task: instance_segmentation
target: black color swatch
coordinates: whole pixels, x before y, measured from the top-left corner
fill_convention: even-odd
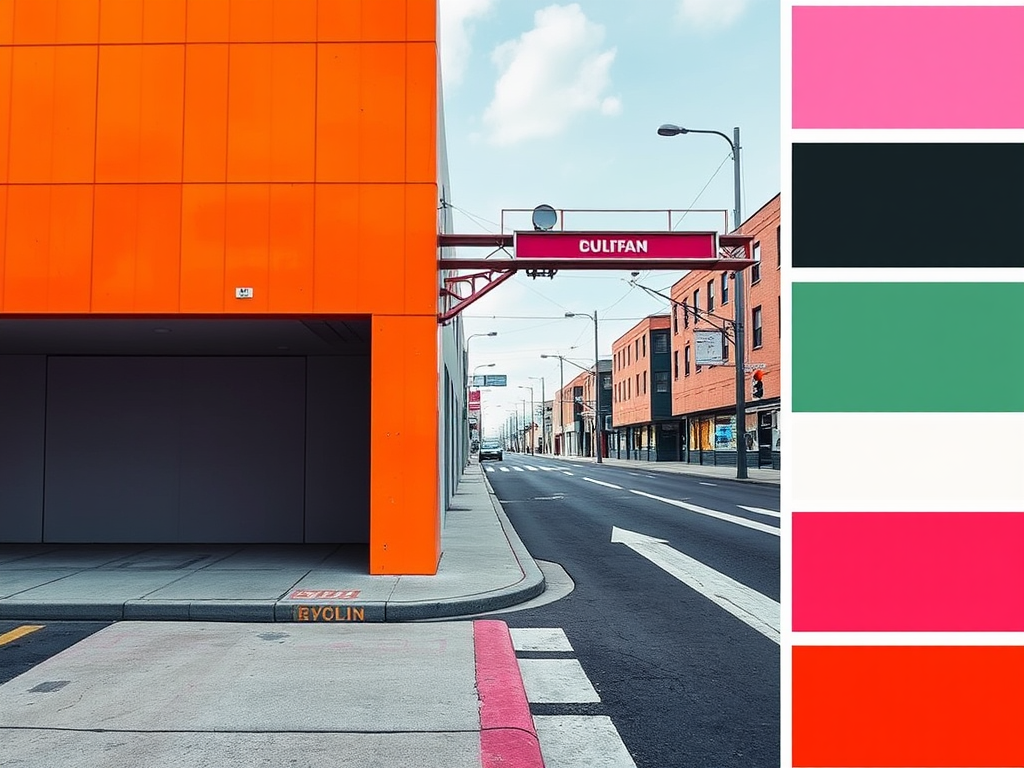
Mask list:
[[[1024,144],[919,143],[793,144],[792,165],[793,192],[792,213],[793,267],[1024,267]]]

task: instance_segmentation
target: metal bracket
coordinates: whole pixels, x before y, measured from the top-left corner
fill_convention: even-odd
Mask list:
[[[451,320],[467,307],[513,276],[517,270],[507,268],[503,269],[494,269],[462,275],[458,275],[444,278],[444,285],[439,292],[442,297],[450,297],[456,300],[453,306],[439,314],[439,323],[444,324]],[[468,285],[468,294],[466,289]]]

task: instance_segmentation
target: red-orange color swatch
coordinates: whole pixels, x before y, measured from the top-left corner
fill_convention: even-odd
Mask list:
[[[1024,765],[1024,647],[918,647],[832,647],[798,646],[793,648],[792,683],[793,765],[797,768],[899,768],[991,768]]]

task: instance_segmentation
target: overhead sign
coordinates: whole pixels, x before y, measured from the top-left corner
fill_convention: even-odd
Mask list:
[[[514,254],[516,259],[661,259],[712,259],[718,257],[718,234],[713,232],[608,232],[522,231],[515,233]]]
[[[724,354],[723,333],[719,330],[694,330],[695,342],[695,364],[700,365],[724,365]]]
[[[507,375],[474,375],[472,386],[477,387],[503,387],[507,386]]]
[[[468,411],[481,411],[481,398],[479,390],[472,390],[469,392]]]

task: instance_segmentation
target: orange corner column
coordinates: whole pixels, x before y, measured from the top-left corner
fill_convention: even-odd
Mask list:
[[[438,364],[437,321],[435,316],[399,316],[379,315],[372,318],[370,477],[370,573],[374,575],[435,575],[441,552],[439,496],[438,413]]]

